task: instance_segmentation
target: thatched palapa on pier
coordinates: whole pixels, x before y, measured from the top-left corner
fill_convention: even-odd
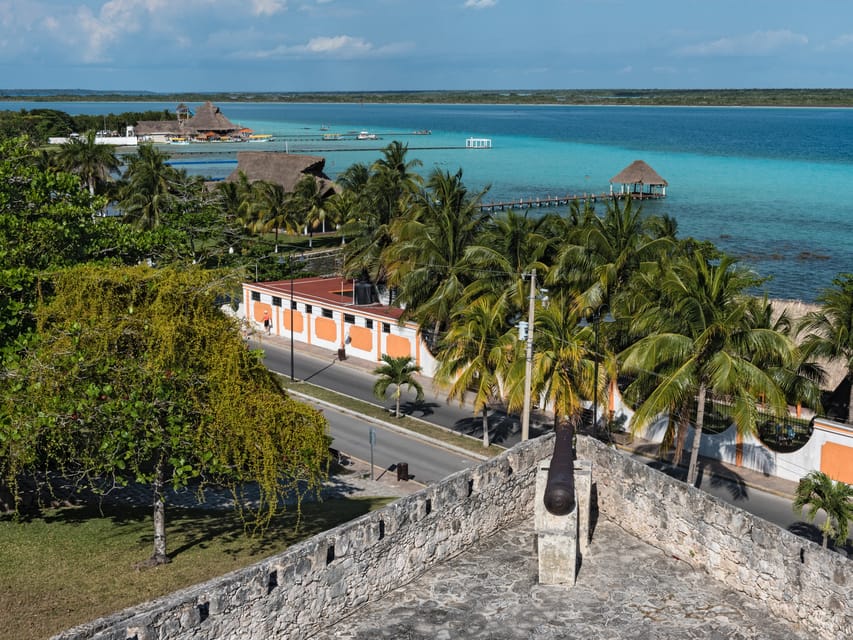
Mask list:
[[[662,198],[666,196],[666,188],[669,183],[645,162],[637,159],[610,180],[610,194],[629,195],[638,199],[651,198]],[[619,185],[618,191],[614,190],[614,185]]]

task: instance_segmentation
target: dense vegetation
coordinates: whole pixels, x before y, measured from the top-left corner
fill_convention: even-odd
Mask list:
[[[42,144],[47,142],[49,137],[66,137],[73,133],[85,133],[91,131],[108,131],[123,135],[127,126],[133,125],[142,120],[175,120],[175,114],[167,110],[155,111],[130,112],[100,116],[83,114],[74,116],[54,109],[33,109],[16,111],[0,110],[0,138],[10,138],[18,136],[26,136]]]
[[[612,105],[751,106],[853,106],[853,89],[779,89],[593,89],[505,90],[342,92],[232,92],[140,93],[61,91],[0,91],[0,100],[63,101],[139,101],[196,102],[208,100],[219,102],[261,102],[418,103],[529,104]]]

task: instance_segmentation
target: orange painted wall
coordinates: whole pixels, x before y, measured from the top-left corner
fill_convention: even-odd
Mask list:
[[[290,310],[284,310],[282,314],[283,318],[283,325],[285,330],[290,331],[290,315],[293,314],[293,330],[297,333],[302,333],[303,329],[303,314],[296,312],[290,312]]]
[[[337,335],[337,325],[332,319],[320,317],[315,320],[315,334],[319,339],[335,342]]]
[[[411,356],[411,344],[408,339],[394,335],[387,335],[385,352],[392,357],[398,357]]]
[[[349,336],[351,340],[351,345],[354,349],[358,349],[364,351],[370,351],[373,345],[372,338],[372,331],[364,327],[351,326],[349,330]]]
[[[831,442],[827,442],[822,446],[821,453],[821,460],[820,464],[821,470],[833,479],[853,485],[853,448],[843,445]]]
[[[273,317],[272,308],[270,304],[260,302],[256,301],[253,307],[253,317],[256,322],[261,323],[263,322],[264,314],[265,311],[271,319]]]

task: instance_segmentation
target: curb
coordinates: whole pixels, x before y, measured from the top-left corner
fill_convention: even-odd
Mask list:
[[[298,391],[288,389],[287,393],[306,401],[340,412],[383,427],[394,432],[414,438],[435,446],[475,460],[484,461],[488,460],[491,456],[480,455],[465,449],[410,430],[400,426],[361,413],[357,411],[339,406],[332,403]],[[437,426],[426,422],[431,427]]]

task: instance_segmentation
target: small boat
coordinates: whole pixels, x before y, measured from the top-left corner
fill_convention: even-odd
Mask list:
[[[368,131],[361,131],[357,136],[356,140],[377,140],[378,138],[376,134],[369,133]]]
[[[273,136],[270,134],[253,134],[248,137],[249,141],[254,142],[265,142],[273,140]]]
[[[341,136],[341,134],[337,133],[328,133],[323,135],[323,140],[328,141],[340,140]]]
[[[189,140],[187,138],[183,137],[173,137],[169,139],[170,144],[183,145],[187,145],[189,144]]]
[[[328,131],[329,129],[328,125],[323,124],[323,125],[320,126],[320,131]]]

